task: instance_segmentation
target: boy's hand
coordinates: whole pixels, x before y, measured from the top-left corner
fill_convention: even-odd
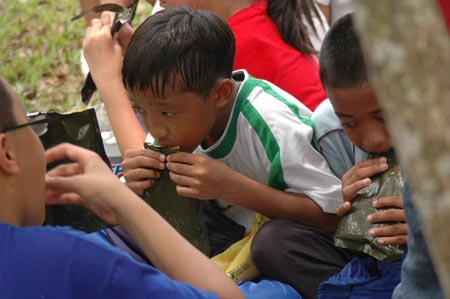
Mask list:
[[[112,83],[121,83],[122,57],[122,50],[118,41],[111,36],[111,25],[113,14],[109,13],[103,13],[101,19],[93,19],[90,26],[86,29],[85,37],[83,41],[83,50],[85,58],[89,66],[92,77],[99,88],[104,85],[108,85]]]
[[[405,244],[407,241],[407,236],[408,228],[406,223],[406,219],[403,208],[402,196],[390,196],[381,198],[374,202],[374,208],[393,207],[393,208],[377,212],[368,216],[368,221],[373,224],[390,221],[397,222],[403,222],[382,227],[370,229],[369,234],[373,237],[378,237],[377,242],[383,245],[388,245]],[[339,217],[345,215],[351,207],[351,203],[358,192],[371,184],[370,177],[382,172],[388,168],[387,160],[384,156],[380,158],[365,160],[358,163],[347,172],[344,175],[342,180],[344,203],[337,208],[336,213]]]
[[[226,199],[226,191],[229,187],[229,182],[233,175],[234,171],[225,164],[205,156],[198,155],[184,152],[180,152],[169,155],[167,159],[167,167],[170,171],[170,177],[177,185],[177,192],[182,196],[190,197],[200,199]]]
[[[345,215],[351,206],[352,201],[358,192],[364,188],[369,186],[371,183],[370,177],[371,177],[386,170],[388,167],[387,160],[384,156],[380,158],[364,160],[359,162],[348,171],[344,175],[342,179],[342,188],[344,203],[336,209],[336,215],[341,216]]]
[[[379,208],[388,207],[390,208],[373,214],[368,216],[368,221],[373,224],[390,221],[395,222],[402,222],[382,227],[374,228],[369,229],[369,234],[373,237],[377,237],[377,242],[383,245],[391,245],[406,244],[407,240],[408,228],[405,215],[403,208],[403,200],[401,196],[390,196],[381,198],[374,202],[373,206],[378,209]]]
[[[138,195],[143,195],[145,190],[149,188],[160,175],[159,171],[165,168],[166,157],[164,154],[148,149],[134,149],[132,150],[128,150],[125,154],[124,159],[121,164],[123,171],[124,177],[126,181],[126,185]]]

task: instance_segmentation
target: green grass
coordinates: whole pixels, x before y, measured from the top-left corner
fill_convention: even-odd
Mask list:
[[[80,56],[85,27],[84,18],[71,23],[69,19],[80,11],[78,0],[59,0],[55,1],[33,0],[0,0],[0,75],[11,83],[23,101],[28,111],[47,111],[51,110],[63,112],[83,107],[80,98],[80,92],[84,79],[80,69]],[[151,11],[151,6],[142,1],[134,24],[139,24]]]

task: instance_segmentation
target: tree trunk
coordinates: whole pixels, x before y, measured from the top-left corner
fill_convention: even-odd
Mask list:
[[[385,113],[389,128],[403,168],[407,173],[411,183],[417,209],[423,222],[431,256],[446,297],[450,299],[450,39],[434,0],[357,0],[355,20],[365,54],[369,76]]]

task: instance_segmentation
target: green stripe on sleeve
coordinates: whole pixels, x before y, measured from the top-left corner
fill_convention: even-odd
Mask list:
[[[271,161],[271,165],[268,182],[269,186],[279,190],[284,190],[288,187],[285,182],[284,175],[281,163],[280,150],[279,146],[271,130],[257,110],[253,106],[248,103],[248,105],[244,105],[242,112],[250,124],[257,134],[265,150],[267,157]]]
[[[273,89],[269,84],[263,81],[261,81],[259,85],[260,86],[262,87],[265,92],[271,95],[289,107],[289,108],[296,116],[300,121],[307,125],[311,127],[313,127],[313,123],[311,119],[303,116],[299,113],[299,109],[296,105],[291,102],[290,102],[283,97],[274,90]]]

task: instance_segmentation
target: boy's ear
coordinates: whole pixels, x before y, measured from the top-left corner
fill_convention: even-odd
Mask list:
[[[20,167],[17,160],[17,156],[14,151],[12,146],[11,145],[11,141],[6,134],[0,133],[0,170],[8,174],[12,175],[16,174],[20,172]]]
[[[219,79],[214,87],[213,92],[213,96],[214,106],[217,108],[221,108],[226,105],[233,99],[234,85],[231,79]]]

